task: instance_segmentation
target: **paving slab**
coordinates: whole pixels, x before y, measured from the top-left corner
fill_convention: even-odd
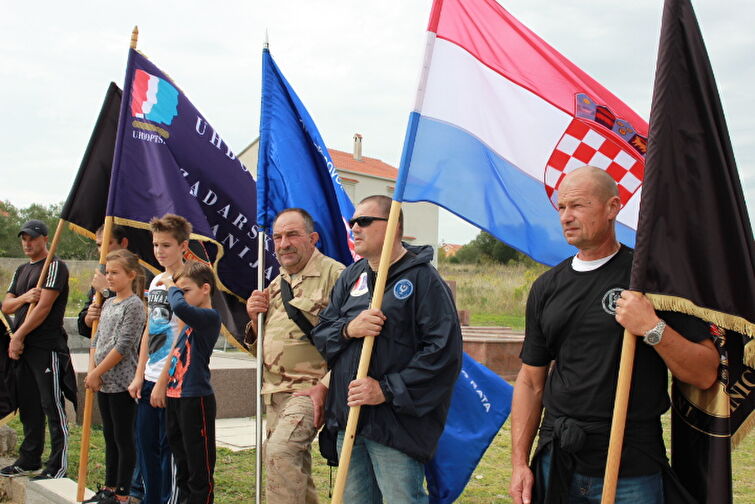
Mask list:
[[[62,478],[58,479],[37,481],[28,481],[26,487],[25,504],[72,504],[76,503],[77,483],[69,478]],[[88,499],[94,494],[92,490],[86,489],[84,499]]]
[[[216,430],[216,446],[227,448],[233,451],[239,451],[251,449],[256,446],[256,417],[239,418],[217,419],[215,424]],[[263,432],[266,427],[266,423],[263,418]]]

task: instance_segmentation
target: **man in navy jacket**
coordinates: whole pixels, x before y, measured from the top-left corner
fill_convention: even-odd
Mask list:
[[[340,451],[350,406],[362,406],[344,497],[345,502],[390,502],[425,503],[428,499],[423,487],[424,465],[432,456],[444,427],[454,385],[461,367],[462,347],[461,330],[450,291],[431,262],[432,247],[413,247],[402,244],[403,218],[399,221],[399,230],[392,246],[391,261],[381,310],[369,308],[386,230],[391,199],[384,196],[371,196],[359,202],[351,222],[356,252],[364,258],[345,269],[334,288],[330,304],[320,316],[320,323],[312,333],[317,348],[325,357],[331,370],[330,387],[326,406],[327,428],[337,431]],[[364,336],[376,336],[368,377],[355,379]]]

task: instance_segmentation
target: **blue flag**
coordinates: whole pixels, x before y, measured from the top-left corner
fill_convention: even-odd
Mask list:
[[[146,229],[151,218],[173,212],[189,220],[193,227],[192,239],[202,240],[222,290],[244,300],[256,288],[257,250],[258,227],[254,224],[256,185],[252,176],[215,129],[210,125],[171,79],[144,56],[132,49],[129,53],[108,198],[107,215],[113,216],[116,223]],[[268,280],[277,272],[277,262],[269,249],[265,259],[265,275]]]
[[[312,215],[320,240],[317,245],[323,253],[346,265],[354,261],[354,245],[347,222],[353,214],[354,207],[343,188],[327,149],[311,117],[275,63],[268,49],[263,49],[262,98],[257,184],[257,223],[270,233],[275,214],[286,208],[293,207],[303,208]]]
[[[454,502],[463,491],[479,461],[507,418],[510,412],[513,392],[513,387],[493,372],[464,353],[461,373],[456,383],[445,427],[440,439],[434,457],[425,467],[428,488],[430,495],[430,504],[445,504]]]

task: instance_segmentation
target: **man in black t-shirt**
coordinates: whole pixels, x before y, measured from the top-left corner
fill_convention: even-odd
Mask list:
[[[523,365],[516,382],[512,412],[512,456],[513,470],[510,491],[515,503],[543,502],[600,503],[624,329],[644,338],[636,353],[616,498],[615,503],[659,503],[676,490],[666,482],[673,481],[663,445],[660,417],[670,406],[667,390],[668,369],[678,379],[705,390],[715,383],[719,356],[709,336],[709,325],[691,317],[673,313],[657,313],[644,295],[628,291],[633,251],[617,242],[614,227],[620,204],[616,183],[604,170],[587,166],[575,170],[565,177],[558,188],[558,207],[565,240],[580,252],[545,273],[533,284],[527,304],[525,340],[521,354]],[[528,459],[539,426],[539,442],[530,468]]]
[[[40,468],[44,442],[45,416],[48,422],[51,438],[51,452],[44,469],[35,479],[65,478],[67,464],[68,434],[63,393],[63,377],[70,367],[66,334],[63,328],[63,321],[68,295],[68,271],[66,265],[57,258],[53,258],[41,288],[36,287],[47,255],[47,227],[42,221],[32,220],[24,225],[19,233],[24,254],[31,260],[17,268],[2,304],[2,311],[7,314],[14,314],[13,334],[10,341],[8,352],[10,358],[18,361],[15,367],[18,407],[24,430],[24,439],[19,449],[19,457],[14,463],[0,470],[0,476],[14,476],[27,474]],[[34,309],[29,311],[32,304],[36,305]]]

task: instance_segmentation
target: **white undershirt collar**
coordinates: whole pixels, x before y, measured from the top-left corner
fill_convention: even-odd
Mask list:
[[[578,272],[586,272],[595,270],[607,263],[611,259],[619,252],[620,248],[619,246],[619,250],[608,256],[599,259],[593,260],[588,261],[579,259],[575,254],[572,260],[572,269]]]

